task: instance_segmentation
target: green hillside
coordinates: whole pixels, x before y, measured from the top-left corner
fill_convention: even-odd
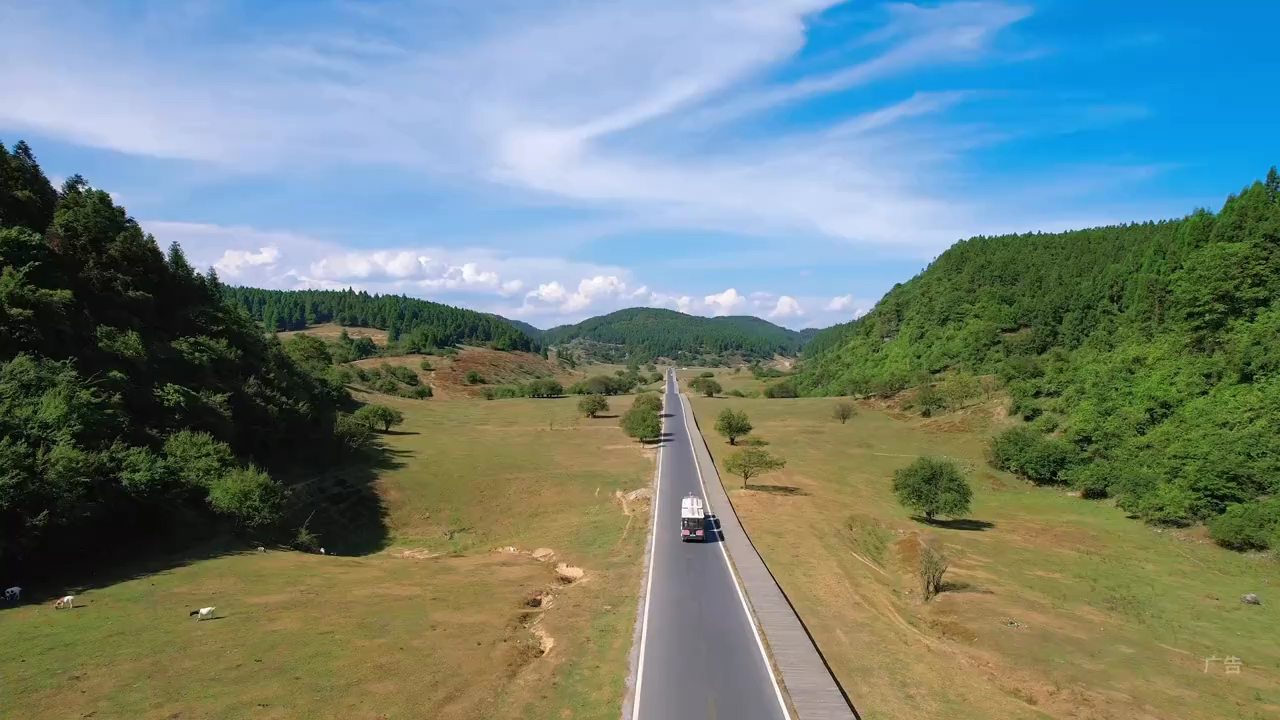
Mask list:
[[[1150,522],[1177,525],[1207,520],[1216,539],[1233,548],[1265,547],[1273,542],[1280,522],[1280,298],[1280,179],[1273,168],[1266,179],[1229,198],[1219,212],[1198,211],[1182,219],[1052,234],[971,238],[950,248],[918,276],[893,288],[865,318],[820,332],[808,346],[798,383],[809,394],[889,394],[939,379],[996,373],[1013,397],[1013,411],[1035,422],[1000,439],[992,449],[995,462],[1039,482],[1070,484],[1090,498],[1115,497],[1121,507]]]
[[[223,292],[227,299],[243,307],[269,330],[301,330],[312,324],[332,322],[346,326],[375,328],[387,331],[389,341],[411,350],[451,346],[462,343],[488,346],[505,350],[535,350],[539,346],[534,339],[498,316],[403,296],[370,294],[366,292],[318,290],[281,291],[242,287],[226,287]]]
[[[544,331],[528,323],[521,321],[507,318],[497,315],[492,316],[514,327],[521,332],[536,340],[540,339]]]
[[[363,440],[345,434],[336,410],[348,397],[341,385],[307,370],[292,358],[289,346],[265,335],[245,314],[223,302],[217,276],[197,274],[175,243],[166,252],[104,191],[91,188],[78,174],[54,191],[24,142],[8,151],[0,144],[0,567],[57,568],[56,558],[81,559],[135,541],[151,542],[225,528],[265,530],[287,514],[287,479],[296,477],[301,463],[329,464]]]
[[[708,356],[740,355],[747,358],[769,358],[775,354],[796,355],[804,343],[801,334],[752,316],[737,316],[706,318],[658,308],[630,308],[591,318],[575,325],[558,326],[544,331],[542,337],[544,344],[555,345],[576,341],[588,341],[617,347],[621,354],[645,360],[666,357],[682,362]]]

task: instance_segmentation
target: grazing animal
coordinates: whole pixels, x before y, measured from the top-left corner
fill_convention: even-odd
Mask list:
[[[320,554],[324,555],[326,552],[324,548],[322,546],[320,549]]]
[[[210,606],[191,611],[188,616],[196,616],[198,621],[213,618],[216,607]]]
[[[264,553],[266,552],[265,547],[261,546],[258,546],[257,551],[259,553]]]
[[[4,590],[4,596],[6,601],[17,601],[20,596],[21,588],[18,586],[14,586]]]
[[[54,602],[54,609],[65,608],[69,609],[74,608],[74,595],[65,595]]]

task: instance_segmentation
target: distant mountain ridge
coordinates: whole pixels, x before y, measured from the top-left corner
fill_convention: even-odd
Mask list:
[[[585,341],[623,347],[629,355],[650,359],[661,357],[688,359],[700,356],[737,354],[749,359],[765,359],[777,354],[795,356],[816,330],[794,331],[753,316],[701,317],[666,309],[637,307],[590,318],[579,323],[554,327],[542,332],[540,339],[546,345],[561,345],[576,341]]]

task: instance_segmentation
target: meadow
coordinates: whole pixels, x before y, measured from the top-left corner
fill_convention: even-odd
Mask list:
[[[1086,501],[1055,488],[1038,488],[989,467],[983,458],[987,437],[1010,422],[997,401],[929,419],[864,405],[846,425],[831,417],[836,398],[779,400],[697,397],[693,404],[740,519],[865,720],[933,718],[1119,718],[1254,719],[1280,716],[1280,564],[1269,556],[1236,554],[1211,544],[1200,530],[1156,530],[1104,502]],[[923,454],[950,457],[964,467],[975,496],[965,521],[927,525],[909,518],[890,492],[893,472]],[[754,436],[788,461],[785,469],[753,480],[751,490],[723,470],[723,460],[733,449],[713,431],[715,415],[725,406],[746,411],[755,427]],[[928,537],[940,544],[950,559],[944,592],[932,602],[922,603],[915,567],[920,542]],[[1243,605],[1241,594],[1259,592],[1263,606]],[[1226,658],[1239,659],[1239,674],[1227,674]]]
[[[623,695],[648,518],[643,500],[621,503],[615,493],[649,486],[653,458],[624,436],[613,419],[579,419],[574,400],[411,400],[377,396],[405,413],[405,424],[380,437],[389,461],[375,481],[385,529],[383,545],[362,555],[345,554],[355,544],[333,534],[319,538],[331,554],[309,554],[273,547],[260,554],[244,543],[224,542],[112,572],[109,577],[71,579],[66,589],[78,594],[75,610],[53,610],[46,602],[0,606],[0,717],[189,718],[616,718]],[[217,620],[197,622],[188,611],[209,604],[217,607]],[[316,482],[341,493],[341,467]],[[583,570],[581,578],[561,577],[560,563]]]

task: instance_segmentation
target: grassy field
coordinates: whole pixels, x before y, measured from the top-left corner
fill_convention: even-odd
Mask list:
[[[982,458],[987,436],[1008,420],[991,404],[928,420],[865,408],[845,426],[832,419],[830,399],[758,400],[696,398],[693,405],[718,463],[732,449],[710,430],[721,407],[745,409],[768,448],[788,459],[787,469],[753,481],[753,490],[742,490],[736,477],[721,473],[743,524],[816,638],[822,651],[866,720],[893,718],[1210,718],[1280,718],[1280,564],[1269,558],[1236,554],[1215,547],[1196,532],[1156,531],[1104,503],[1083,501],[1056,489],[1038,489],[988,467]],[[965,465],[974,491],[971,522],[931,527],[911,520],[890,494],[891,473],[920,454],[947,455]],[[932,602],[922,604],[913,571],[921,539],[933,536],[950,556],[949,589]],[[1210,657],[1241,659],[1239,675],[1227,675],[1222,661],[1205,663]],[[1238,600],[1246,592],[1259,592],[1265,605],[1247,606]]]
[[[647,521],[644,500],[621,504],[614,493],[649,485],[653,462],[617,429],[615,419],[577,419],[573,399],[479,402],[378,398],[403,410],[407,422],[384,439],[396,466],[377,478],[390,544],[373,554],[359,556],[210,550],[203,559],[168,562],[117,581],[83,581],[74,611],[55,611],[45,603],[2,607],[0,617],[0,717],[189,718],[616,718],[624,688]],[[219,619],[201,623],[186,615],[191,608],[217,605]],[[582,578],[568,584],[560,579],[559,562],[584,570]],[[345,547],[344,537],[321,537],[328,550]],[[542,562],[529,553],[544,547],[555,556]]]
[[[756,379],[747,368],[740,366],[736,368],[711,368],[695,367],[677,368],[676,375],[681,391],[695,394],[687,388],[688,381],[707,372],[713,373],[715,379],[726,393],[735,390],[748,394],[762,392],[765,386],[765,381]]]

